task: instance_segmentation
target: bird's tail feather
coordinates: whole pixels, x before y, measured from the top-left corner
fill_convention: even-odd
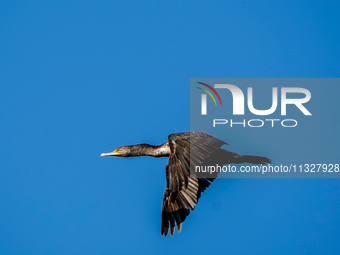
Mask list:
[[[271,159],[262,156],[244,155],[228,151],[223,149],[219,149],[211,155],[204,161],[203,165],[213,165],[217,164],[221,165],[230,164],[240,164],[244,163],[255,164],[267,164],[271,163]]]
[[[272,160],[266,157],[259,156],[245,155],[239,155],[235,157],[234,158],[236,162],[234,163],[241,163],[258,164],[270,164]]]

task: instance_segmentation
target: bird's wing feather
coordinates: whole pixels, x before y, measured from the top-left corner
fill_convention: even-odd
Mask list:
[[[176,223],[179,232],[181,231],[182,223],[189,214],[195,207],[201,194],[210,184],[215,179],[198,178],[193,174],[190,173],[190,167],[194,168],[195,166],[203,163],[213,152],[217,150],[226,143],[205,133],[197,132],[173,134],[168,137],[168,139],[170,150],[169,162],[166,168],[166,172],[167,186],[164,195],[162,213],[162,225],[161,229],[162,235],[167,236],[169,229],[172,236],[174,233]]]
[[[197,166],[203,163],[203,161],[209,157],[213,152],[217,150],[223,145],[228,144],[216,138],[205,133],[197,132],[188,132],[186,133],[181,133],[169,135],[168,140],[170,151],[168,167],[167,180],[167,188],[172,192],[181,190],[182,186],[187,187],[188,183],[188,176],[190,176],[190,166],[193,170]]]
[[[165,191],[163,200],[162,217],[161,234],[165,236],[167,235],[170,228],[170,234],[173,235],[175,231],[175,226],[177,225],[178,232],[181,232],[182,224],[186,218],[195,207],[201,194],[211,183],[215,179],[200,179],[193,176],[188,177],[188,185],[185,189],[184,187],[179,191],[171,192],[167,187]]]

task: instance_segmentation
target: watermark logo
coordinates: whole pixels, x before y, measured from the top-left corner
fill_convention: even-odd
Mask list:
[[[202,94],[201,97],[201,113],[202,115],[206,115],[207,113],[207,99],[206,94]],[[205,86],[215,93],[215,94],[218,98],[221,105],[222,107],[222,102],[220,97],[219,95],[214,88],[207,84],[200,82],[196,82],[198,83]],[[203,88],[197,87],[197,88],[202,90],[206,92],[213,100],[215,104],[216,107],[217,105],[216,101],[213,95],[208,90]]]
[[[214,84],[214,88],[206,83],[196,82],[207,87],[217,96],[222,107],[222,101],[219,95],[215,89],[224,89],[219,92],[227,91],[231,93],[233,105],[233,115],[245,115],[245,100],[247,103],[248,109],[252,114],[260,116],[265,116],[273,114],[277,110],[280,99],[281,116],[287,116],[287,105],[295,105],[304,115],[308,116],[312,115],[303,104],[307,103],[311,98],[311,94],[309,90],[299,87],[280,87],[280,98],[278,95],[278,87],[272,87],[271,106],[269,109],[255,109],[253,102],[253,87],[247,87],[247,96],[246,100],[243,91],[237,86],[230,84]],[[259,119],[253,119],[248,121],[248,126],[253,127],[262,127],[266,121],[271,122],[273,128],[275,121],[280,121],[283,127],[295,127],[297,124],[297,120],[289,119],[281,121],[278,119],[267,119],[263,120]],[[207,115],[207,94],[213,99],[216,106],[217,106],[216,100],[210,91],[204,88],[196,87],[207,93],[205,94],[201,94],[201,115]],[[225,124],[230,123],[232,128],[232,118],[229,122],[227,119],[214,119],[213,124],[214,128],[218,124]],[[245,119],[240,123],[233,122],[236,124],[243,124],[244,128],[247,124]],[[291,94],[299,94],[299,98],[292,98]],[[295,123],[291,125],[284,124],[287,122]],[[258,123],[258,125],[254,125],[254,123]],[[259,99],[263,101],[263,98]]]

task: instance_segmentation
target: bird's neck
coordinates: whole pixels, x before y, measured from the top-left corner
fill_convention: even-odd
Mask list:
[[[170,154],[170,149],[168,143],[165,143],[159,146],[154,146],[147,144],[140,144],[131,146],[131,151],[132,155],[130,156],[143,156],[162,157],[168,157]]]

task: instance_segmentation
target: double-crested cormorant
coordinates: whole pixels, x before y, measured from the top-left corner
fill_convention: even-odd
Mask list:
[[[102,153],[101,156],[118,156],[127,157],[140,156],[169,157],[169,162],[166,168],[166,176],[167,184],[163,200],[161,234],[167,236],[170,222],[170,232],[172,236],[175,231],[175,224],[180,233],[184,221],[189,214],[195,207],[201,194],[211,183],[217,175],[212,178],[198,178],[195,174],[190,172],[190,166],[192,170],[197,166],[219,165],[244,163],[259,164],[264,164],[271,163],[270,159],[266,157],[242,155],[219,148],[228,144],[210,135],[200,132],[188,132],[184,133],[177,133],[169,135],[167,142],[159,146],[154,146],[147,144],[141,144],[121,147],[109,153]]]

